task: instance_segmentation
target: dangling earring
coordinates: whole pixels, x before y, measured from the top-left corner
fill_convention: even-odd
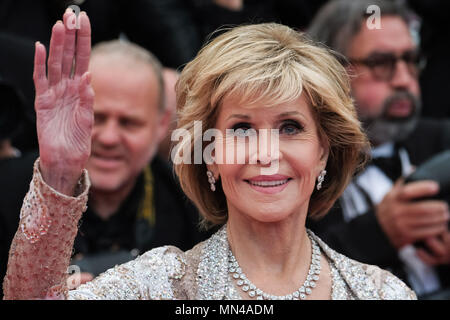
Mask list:
[[[322,170],[319,175],[317,179],[318,181],[317,188],[316,186],[317,190],[320,190],[322,188],[322,184],[324,180],[324,178],[327,172],[326,170]]]
[[[211,171],[207,170],[206,174],[207,172],[208,181],[210,184],[211,191],[215,192],[214,191],[216,190],[215,185],[216,180],[215,179],[213,173]]]

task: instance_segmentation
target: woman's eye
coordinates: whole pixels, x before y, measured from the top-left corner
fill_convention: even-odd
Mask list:
[[[251,129],[251,125],[247,123],[238,123],[232,127],[235,136],[239,137],[243,137],[251,135],[255,133],[255,131],[252,127]]]
[[[291,120],[283,122],[283,123],[280,128],[280,134],[293,135],[300,133],[303,129],[302,125],[301,125],[296,121]]]
[[[249,123],[243,122],[239,122],[241,123],[238,123],[232,126],[232,129],[236,131],[236,130],[240,129],[245,130],[247,130],[251,128],[251,125]]]

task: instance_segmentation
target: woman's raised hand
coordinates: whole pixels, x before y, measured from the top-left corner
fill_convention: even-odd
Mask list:
[[[90,154],[91,144],[91,134],[93,123],[93,107],[94,93],[90,83],[90,76],[88,69],[91,47],[91,32],[89,18],[83,11],[78,16],[78,23],[76,29],[74,22],[77,18],[71,9],[67,9],[63,17],[63,22],[59,21],[53,26],[46,72],[46,48],[37,41],[35,51],[34,72],[33,76],[36,94],[35,105],[40,156],[40,168],[44,181],[59,192],[72,196],[76,185]]]

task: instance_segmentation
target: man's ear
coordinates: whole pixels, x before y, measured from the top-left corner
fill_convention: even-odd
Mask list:
[[[175,119],[173,119],[173,113],[170,109],[166,109],[164,110],[159,112],[159,117],[157,133],[158,144],[166,137],[169,131],[169,126],[173,123],[175,123]]]
[[[179,76],[179,74],[176,70],[168,68],[163,68],[162,75],[164,83],[164,110],[159,112],[160,122],[159,124],[158,137],[160,143],[167,135],[170,132],[176,128],[176,97],[175,86]]]

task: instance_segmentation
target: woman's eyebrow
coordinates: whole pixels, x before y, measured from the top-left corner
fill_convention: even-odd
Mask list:
[[[282,118],[290,116],[296,116],[303,115],[300,112],[296,111],[288,111],[290,112],[285,112],[280,114],[276,117],[281,118]]]
[[[305,116],[301,113],[297,111],[287,111],[289,112],[284,112],[278,115],[277,114],[277,118],[283,118],[291,116],[299,116],[303,117]],[[232,119],[235,118],[243,120],[247,120],[247,121],[251,119],[251,117],[245,114],[230,114],[232,115],[228,116],[226,120]]]
[[[306,120],[307,118],[307,117],[304,113],[297,111],[290,111],[288,112],[284,112],[278,115],[277,117],[278,119],[290,117],[295,116],[299,117]]]
[[[243,114],[233,114],[228,117],[227,117],[226,121],[227,120],[234,118],[245,120],[250,120],[250,116]]]

